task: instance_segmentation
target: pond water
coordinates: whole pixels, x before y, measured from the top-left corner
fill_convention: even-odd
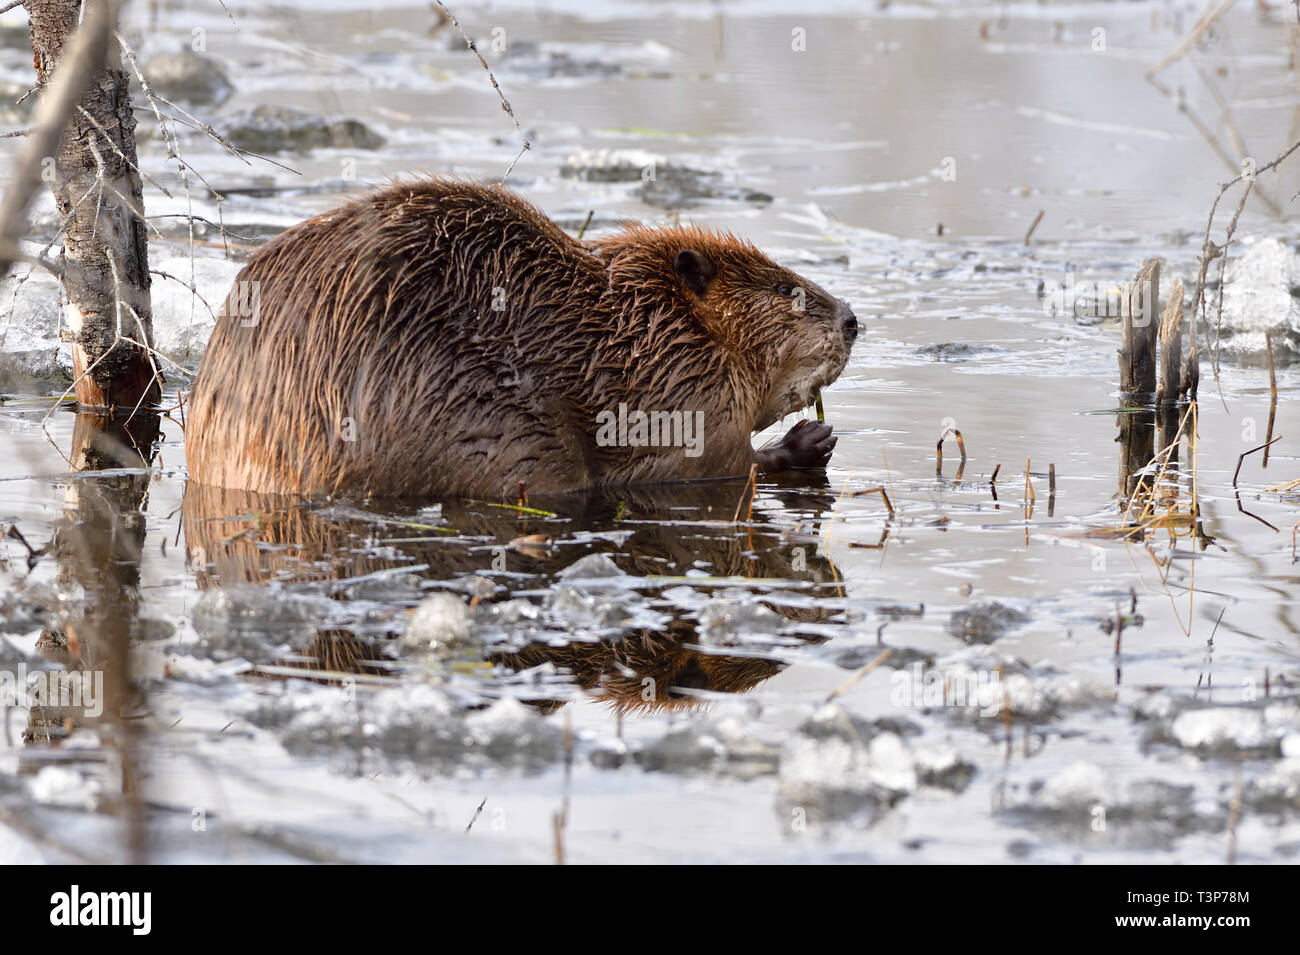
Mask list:
[[[1164,259],[1161,287],[1193,286],[1206,217],[1219,184],[1236,175],[1195,124],[1262,166],[1298,137],[1293,10],[1235,9],[1153,85],[1144,74],[1188,34],[1200,10],[1181,3],[860,5],[654,2],[456,4],[530,141],[507,180],[569,230],[597,234],[624,219],[691,221],[736,232],[852,304],[863,326],[846,373],[824,394],[825,416],[841,437],[827,473],[740,480],[539,502],[271,500],[186,486],[182,402],[219,300],[257,242],[374,184],[427,171],[499,178],[522,142],[477,60],[425,4],[361,10],[345,0],[328,4],[136,6],[125,30],[145,67],[196,43],[224,77],[182,59],[170,98],[268,160],[238,158],[198,131],[176,126],[188,171],[182,179],[141,101],[141,155],[154,239],[155,301],[158,347],[175,362],[152,466],[90,471],[71,408],[55,284],[39,275],[0,288],[6,317],[0,422],[0,518],[18,531],[3,541],[0,667],[14,674],[53,666],[110,673],[125,641],[140,685],[126,734],[76,710],[7,705],[0,755],[0,860],[471,861],[1287,862],[1300,853],[1300,567],[1294,555],[1300,464],[1294,211],[1300,164],[1262,175],[1232,246],[1219,376],[1206,359],[1195,415],[1159,476],[1150,506],[1130,505],[1128,458],[1152,456],[1152,416],[1119,411],[1116,322],[1083,314],[1059,289],[1126,284],[1147,257]],[[115,811],[123,761],[113,738],[131,737],[128,771],[143,796],[134,834]],[[0,80],[25,90],[31,58],[15,25],[0,45]],[[58,226],[48,195],[38,198],[30,238],[42,246]],[[1259,331],[1274,329],[1276,403]]]

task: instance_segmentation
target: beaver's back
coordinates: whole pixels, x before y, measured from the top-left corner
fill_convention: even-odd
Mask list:
[[[315,493],[343,489],[379,495],[403,495],[435,489],[444,494],[481,493],[526,479],[535,490],[562,490],[590,483],[584,435],[592,412],[582,404],[594,346],[609,329],[599,298],[606,285],[602,265],[592,254],[520,198],[495,187],[440,178],[387,189],[295,226],[263,247],[242,270],[204,355],[187,414],[186,445],[191,478],[201,483],[276,493]]]

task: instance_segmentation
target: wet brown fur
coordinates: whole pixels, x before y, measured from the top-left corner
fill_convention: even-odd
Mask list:
[[[744,474],[756,459],[750,435],[804,406],[842,371],[850,350],[839,323],[843,304],[733,236],[698,229],[631,227],[590,245],[577,242],[525,201],[503,188],[445,179],[429,179],[388,188],[295,226],[260,249],[236,279],[257,290],[257,314],[224,315],[212,335],[187,412],[186,446],[191,478],[204,484],[272,493],[309,494],[336,492],[385,496],[514,494],[520,481],[533,493]],[[704,412],[703,454],[690,458],[681,447],[604,447],[596,445],[597,415],[624,402],[630,410]],[[691,248],[713,265],[717,276],[700,295],[674,273],[674,256]],[[806,290],[806,310],[796,314],[775,289],[785,282]]]

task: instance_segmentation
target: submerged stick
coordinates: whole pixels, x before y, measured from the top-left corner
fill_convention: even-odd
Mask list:
[[[1239,763],[1234,769],[1234,785],[1229,807],[1227,865],[1236,865],[1238,852],[1238,840],[1237,829],[1241,818],[1244,794],[1241,769]]]

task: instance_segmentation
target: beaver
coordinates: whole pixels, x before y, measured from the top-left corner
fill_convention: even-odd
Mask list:
[[[379,497],[515,495],[522,484],[530,494],[719,477],[803,467],[825,467],[836,441],[829,427],[802,419],[777,442],[755,451],[750,436],[809,404],[844,368],[859,325],[850,307],[733,236],[693,227],[652,228],[633,224],[595,242],[579,243],[519,196],[500,186],[434,177],[391,186],[292,227],[262,247],[239,274],[207,347],[187,409],[186,448],[191,479],[204,484],[276,494],[311,495],[334,493]]]

